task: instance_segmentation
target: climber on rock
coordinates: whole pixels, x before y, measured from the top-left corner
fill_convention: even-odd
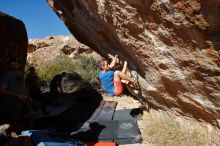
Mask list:
[[[99,65],[101,69],[101,70],[98,75],[98,76],[105,91],[106,92],[111,96],[120,96],[123,92],[123,85],[124,83],[130,85],[131,85],[137,82],[137,80],[131,78],[125,74],[126,72],[127,67],[127,63],[125,60],[123,67],[121,71],[118,70],[114,71],[110,70],[115,66],[117,59],[117,55],[115,55],[112,59],[112,61],[109,65],[108,62],[106,59],[101,60],[100,64]]]

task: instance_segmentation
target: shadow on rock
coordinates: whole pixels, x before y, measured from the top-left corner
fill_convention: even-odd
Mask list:
[[[90,83],[82,79],[78,74],[74,73],[75,74],[68,74],[63,80],[63,88],[65,93],[62,93],[61,99],[62,97],[63,103],[61,104],[71,104],[71,106],[69,107],[61,113],[57,115],[53,116],[46,116],[37,120],[35,126],[36,129],[47,129],[51,130],[51,129],[59,132],[68,133],[76,130],[80,128],[85,122],[89,120],[89,119],[95,111],[100,105],[101,100],[102,102],[102,97],[100,93],[94,89]],[[50,97],[50,100],[53,100],[53,97]]]

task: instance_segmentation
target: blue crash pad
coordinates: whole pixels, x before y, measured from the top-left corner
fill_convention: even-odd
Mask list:
[[[83,146],[87,146],[87,145],[79,141],[74,140],[72,139],[64,138],[56,136],[52,136],[53,134],[55,135],[55,133],[49,131],[43,130],[31,130],[29,131],[22,131],[22,133],[21,134],[25,136],[30,136],[34,144],[34,145],[39,146],[80,146],[78,145]]]

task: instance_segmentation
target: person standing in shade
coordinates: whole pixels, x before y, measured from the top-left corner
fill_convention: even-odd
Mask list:
[[[53,77],[50,83],[50,92],[51,96],[53,96],[55,98],[53,104],[55,105],[59,104],[58,101],[58,100],[60,93],[63,93],[62,82],[63,77],[65,77],[67,75],[66,72],[62,72],[61,74],[58,74]]]
[[[47,110],[46,109],[46,101],[44,97],[40,88],[39,77],[37,75],[35,67],[31,66],[29,69],[29,72],[26,78],[25,79],[25,84],[29,93],[30,96],[34,101],[35,104],[36,100],[40,103],[41,109],[44,114],[48,114]]]
[[[1,97],[5,98],[5,103],[4,103],[6,108],[5,110],[5,114],[0,116],[1,118],[0,117],[1,121],[3,119],[7,122],[9,122],[14,129],[19,130],[16,128],[19,128],[17,124],[18,122],[18,118],[24,116],[28,118],[30,123],[30,128],[33,124],[36,115],[31,105],[31,99],[25,86],[24,75],[24,73],[20,72],[19,67],[20,69],[20,62],[18,59],[14,59],[10,61],[9,67],[9,71],[1,77],[0,82],[0,91]]]

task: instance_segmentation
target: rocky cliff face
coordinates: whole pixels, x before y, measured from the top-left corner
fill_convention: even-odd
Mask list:
[[[26,60],[27,50],[27,46],[28,42],[26,30],[24,25],[23,22],[13,17],[12,17],[0,12],[0,75],[5,71],[8,65],[9,60],[13,58],[17,58],[21,60],[22,64],[21,71],[22,69],[23,71]]]
[[[118,54],[120,59],[129,61],[130,69],[137,71],[140,76],[139,80],[141,87],[141,99],[150,105],[150,107],[170,110],[177,114],[189,116],[199,120],[206,121],[216,126],[220,126],[220,61],[219,53],[220,41],[220,0],[119,0],[48,0],[48,3],[64,22],[75,37],[81,42],[89,46],[103,56],[107,56],[107,53]]]
[[[56,57],[64,55],[68,55],[69,57],[74,58],[82,54],[89,54],[89,55],[101,58],[100,55],[99,55],[90,48],[87,46],[79,42],[72,36],[49,36],[49,37],[38,39],[30,39],[29,42],[27,51],[28,53],[27,60],[28,64],[31,64],[36,66],[37,68],[40,67],[44,66],[48,61],[53,61]]]

